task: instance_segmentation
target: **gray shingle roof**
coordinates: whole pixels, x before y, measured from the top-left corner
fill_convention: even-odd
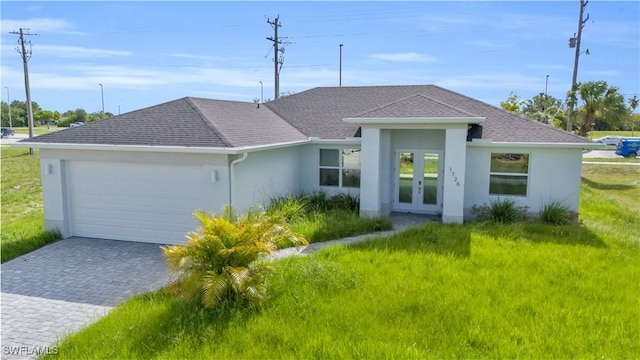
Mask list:
[[[408,98],[399,100],[379,107],[355,116],[353,118],[396,118],[419,117],[425,118],[452,117],[479,117],[470,113],[447,105],[425,96],[421,94],[417,94]]]
[[[496,107],[440,87],[432,85],[410,85],[404,86],[325,87],[315,88],[264,104],[307,136],[338,139],[354,136],[358,128],[357,124],[344,123],[343,118],[370,117],[375,114],[396,117],[419,117],[442,116],[458,117],[462,114],[487,118],[483,123],[483,138],[498,142],[591,143],[586,139],[506,111]],[[399,100],[403,102],[406,107],[400,106]],[[434,107],[428,109],[429,104]]]
[[[165,146],[228,148],[265,145],[301,141],[311,137],[327,139],[341,139],[358,136],[359,125],[342,121],[347,118],[468,117],[484,117],[483,128],[483,138],[498,142],[591,143],[586,139],[512,113],[457,93],[432,85],[402,86],[319,87],[266,103],[258,108],[254,103],[186,97],[84,125],[32,138],[25,141],[37,143],[56,143]]]
[[[259,108],[252,103],[204,99],[187,97],[98,121],[29,139],[29,142],[44,143],[72,143],[95,144],[203,147],[225,148],[264,145],[304,140],[308,138],[263,106]]]

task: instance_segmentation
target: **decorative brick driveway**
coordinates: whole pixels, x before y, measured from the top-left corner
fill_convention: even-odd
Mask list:
[[[71,238],[59,241],[7,262],[1,265],[1,321],[2,359],[20,359],[33,358],[39,353],[56,350],[52,346],[60,337],[77,330],[104,315],[114,306],[137,294],[158,289],[168,281],[166,267],[159,244],[153,244],[97,239]]]

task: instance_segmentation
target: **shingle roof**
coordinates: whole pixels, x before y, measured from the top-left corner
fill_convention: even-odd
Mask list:
[[[414,117],[445,116],[456,117],[461,115],[483,117],[487,118],[483,123],[483,138],[497,142],[590,143],[587,139],[566,132],[468,97],[433,85],[410,85],[406,86],[324,87],[315,88],[264,104],[307,136],[335,139],[355,136],[358,125],[343,122],[343,118],[370,117],[375,114],[396,117]],[[399,99],[403,102],[406,107],[400,106]]]
[[[355,116],[352,118],[396,118],[419,117],[425,118],[454,117],[478,117],[478,116],[462,110],[449,106],[438,101],[425,96],[421,94],[418,94],[413,96],[393,102]]]
[[[359,125],[342,121],[347,118],[472,117],[484,117],[482,137],[496,142],[545,143],[591,143],[586,139],[506,111],[496,107],[454,92],[432,85],[402,86],[319,87],[266,103],[258,108],[254,103],[186,97],[84,125],[32,138],[24,141],[38,143],[59,143],[170,146],[228,148],[265,145],[300,141],[313,137],[328,139],[341,139],[358,136]]]
[[[259,108],[252,103],[204,99],[187,97],[102,120],[89,123],[85,125],[31,138],[28,142],[53,143],[72,143],[95,144],[204,147],[224,148],[263,145],[304,140],[308,138],[263,106]]]

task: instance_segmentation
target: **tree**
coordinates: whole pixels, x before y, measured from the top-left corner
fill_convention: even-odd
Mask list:
[[[87,120],[87,113],[84,109],[80,108],[78,108],[74,111],[67,111],[62,115],[66,117],[63,120],[58,122],[58,127],[68,127],[71,123],[78,122],[86,122]]]
[[[520,107],[523,102],[520,100],[520,96],[516,93],[512,92],[510,92],[509,97],[504,101],[500,102],[500,105],[504,110],[515,113],[520,113]]]
[[[632,136],[634,136],[635,126],[637,116],[638,118],[637,114],[634,114],[635,110],[639,105],[640,101],[636,95],[635,94],[632,98],[628,99],[629,106],[631,115],[629,120],[631,126]]]
[[[50,123],[52,121],[58,121],[60,118],[60,113],[57,111],[41,110],[36,111],[38,112],[34,112],[34,121],[36,121],[40,123],[41,124],[47,124],[48,128]]]
[[[617,87],[611,87],[604,81],[591,81],[593,82],[580,83],[577,85],[576,96],[582,103],[578,110],[578,116],[576,120],[576,130],[579,135],[583,136],[587,136],[592,129],[598,119],[606,123],[614,129],[618,128],[622,121],[627,118],[629,111],[625,105],[624,98],[619,92]]]
[[[555,124],[559,121],[555,120],[564,110],[562,101],[552,96],[542,93],[540,93],[531,99],[526,100],[520,103],[523,105],[521,113],[531,119],[544,123],[550,123]]]

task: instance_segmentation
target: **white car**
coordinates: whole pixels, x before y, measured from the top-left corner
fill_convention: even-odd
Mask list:
[[[79,126],[84,125],[84,122],[73,122],[75,123],[71,123],[70,126],[71,127],[75,127]]]
[[[596,139],[592,140],[595,142],[597,142],[606,145],[617,145],[617,143],[624,137],[618,136],[606,136]]]

